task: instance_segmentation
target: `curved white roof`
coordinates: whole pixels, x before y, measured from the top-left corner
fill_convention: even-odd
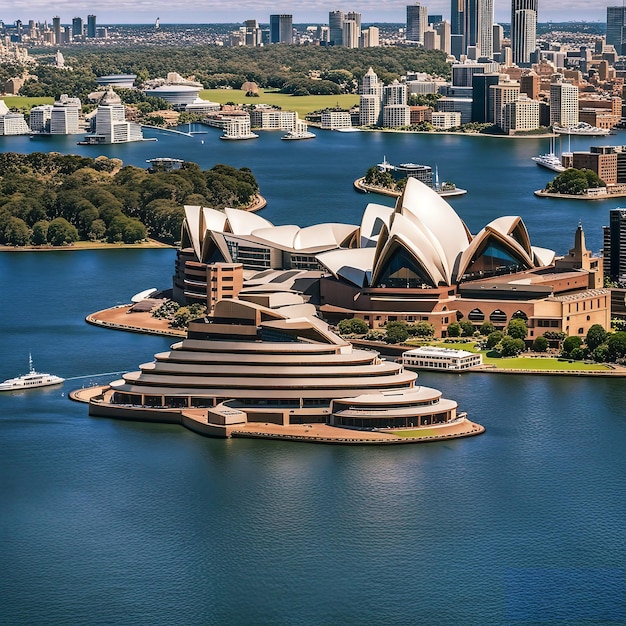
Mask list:
[[[358,227],[353,225],[337,223],[324,223],[299,229],[294,240],[294,249],[301,250],[323,246],[341,245]]]
[[[250,233],[255,237],[284,248],[293,248],[294,240],[299,230],[299,227],[292,225],[285,225],[281,226],[275,226],[264,228],[255,229]]]
[[[550,265],[554,262],[555,256],[555,251],[549,249],[538,247],[532,246],[532,252],[534,257],[535,265],[540,267]]]
[[[231,233],[238,235],[250,235],[255,229],[272,228],[274,224],[254,213],[238,209],[226,208],[225,211],[230,227]]]
[[[401,206],[402,213],[409,212],[416,216],[422,224],[421,230],[428,231],[429,238],[438,241],[445,254],[445,258],[449,274],[460,252],[468,246],[469,240],[466,227],[463,222],[451,206],[432,189],[413,177],[409,177],[402,197]]]
[[[390,255],[394,253],[396,246],[401,245],[412,255],[430,278],[434,287],[441,283],[449,284],[448,271],[438,249],[434,246],[428,233],[423,231],[409,218],[401,214],[396,214],[387,240],[377,259],[372,278],[373,282],[377,281],[380,271]]]
[[[366,208],[361,221],[361,235],[360,246],[363,247],[375,246],[379,235],[383,229],[383,225],[390,226],[391,218],[395,210],[393,207],[373,203],[369,203]]]
[[[200,206],[185,205],[184,207],[185,215],[188,231],[195,254],[199,259],[201,256],[201,237],[204,233],[200,223],[201,210]]]
[[[204,219],[204,228],[207,230],[224,232],[227,218],[225,212],[205,207],[202,211]],[[205,236],[203,232],[201,236]]]
[[[337,278],[341,277],[359,287],[362,287],[369,284],[375,258],[376,249],[370,247],[345,250],[334,250],[318,254],[316,257],[321,264],[325,267]]]

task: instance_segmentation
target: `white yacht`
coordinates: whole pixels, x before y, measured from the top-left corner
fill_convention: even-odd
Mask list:
[[[532,160],[539,166],[559,173],[565,171],[567,168],[562,163],[562,158],[555,153],[555,135],[552,135],[550,139],[550,152],[542,155],[531,157]]]
[[[0,391],[6,391],[21,390],[58,384],[63,383],[65,379],[52,374],[36,372],[34,368],[31,355],[29,353],[29,372],[19,377],[8,379],[0,384]]]

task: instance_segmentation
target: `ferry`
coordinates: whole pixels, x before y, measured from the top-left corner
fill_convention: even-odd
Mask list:
[[[9,391],[20,390],[55,385],[63,383],[65,379],[55,375],[46,373],[41,373],[34,370],[32,357],[29,353],[29,372],[19,377],[8,379],[0,384],[0,391]]]

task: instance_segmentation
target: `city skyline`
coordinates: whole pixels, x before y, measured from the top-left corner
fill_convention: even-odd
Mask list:
[[[248,0],[238,3],[237,6],[217,0],[210,2],[196,0],[186,3],[184,14],[170,3],[159,0],[150,3],[127,0],[117,0],[95,9],[92,3],[81,0],[61,0],[52,7],[42,1],[16,0],[0,12],[0,20],[12,25],[18,19],[26,22],[31,19],[51,22],[54,16],[60,16],[62,24],[71,24],[72,18],[95,13],[99,24],[151,24],[159,17],[161,24],[202,23],[241,23],[245,20],[254,18],[263,23],[269,23],[270,14],[288,13],[293,15],[293,23],[328,23],[328,12],[335,10],[349,11],[357,10],[362,14],[364,23],[375,22],[406,23],[406,7],[412,3],[405,0],[392,0],[384,4],[370,0],[358,3],[314,2],[309,0],[301,2],[289,2],[274,0],[255,2]],[[582,21],[605,22],[607,2],[570,0],[552,8],[539,3],[538,22],[555,21]],[[511,4],[509,0],[494,0],[494,18],[497,23],[510,23]],[[429,14],[442,14],[446,20],[450,20],[450,0],[433,0],[420,3],[427,7]]]

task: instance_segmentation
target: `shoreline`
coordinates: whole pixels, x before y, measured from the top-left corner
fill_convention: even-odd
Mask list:
[[[542,190],[537,190],[533,193],[538,197],[547,198],[590,201],[605,200],[609,200],[615,198],[621,198],[626,197],[626,192],[613,194],[593,195],[583,194],[585,195],[564,194],[549,192]]]
[[[354,181],[353,185],[356,190],[361,193],[373,193],[397,198],[401,196],[403,192],[380,187],[364,184],[364,176]],[[451,197],[463,195],[467,194],[467,190],[459,188],[439,192],[437,192],[440,197]]]

